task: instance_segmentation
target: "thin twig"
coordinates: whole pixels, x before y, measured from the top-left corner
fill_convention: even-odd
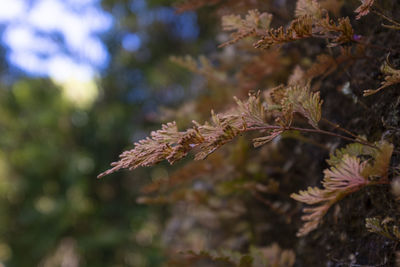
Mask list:
[[[290,127],[286,127],[271,125],[268,125],[264,126],[247,128],[246,131],[267,130],[276,130],[274,129],[286,131],[289,130],[295,130],[303,132],[316,133],[332,136],[340,138],[344,140],[345,140],[362,144],[379,150],[379,148],[378,147],[363,140],[356,139],[345,136],[335,133],[323,130],[317,129],[308,128]]]
[[[323,118],[321,120],[334,127],[334,128],[339,130],[355,138],[360,138],[357,135],[344,128],[343,128],[338,124],[332,122],[327,119]]]
[[[353,137],[357,140],[361,140],[365,142],[369,142],[368,141],[355,134],[344,128],[343,128],[338,124],[332,122],[324,118],[321,119],[321,120],[327,123],[339,130]]]
[[[387,25],[382,23],[381,26],[387,28],[391,29],[400,30],[400,26],[391,25]]]
[[[387,16],[379,11],[374,9],[372,9],[372,12],[376,14],[386,20],[394,24],[395,25],[400,26],[400,23]]]

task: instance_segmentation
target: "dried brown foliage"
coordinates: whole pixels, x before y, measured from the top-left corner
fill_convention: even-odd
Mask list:
[[[314,0],[298,0],[296,4],[295,15],[296,17],[309,16],[320,18],[322,15],[322,9],[318,1]]]
[[[364,151],[363,147],[356,145],[350,145],[347,149],[342,150],[329,161],[331,168],[324,171],[323,189],[316,187],[310,187],[305,191],[301,191],[297,194],[292,194],[291,197],[298,201],[315,206],[302,209],[307,214],[301,217],[306,222],[298,232],[298,236],[303,236],[316,229],[331,206],[346,196],[354,192],[367,185],[373,185],[381,183],[388,183],[388,178],[387,174],[390,161],[393,150],[393,145],[386,143],[379,144],[379,150],[367,150],[366,153],[373,157],[371,161],[361,161],[359,157],[363,155]]]
[[[398,70],[392,67],[387,59],[381,68],[381,72],[385,75],[385,79],[381,84],[381,86],[377,89],[369,89],[364,91],[364,96],[369,96],[377,93],[383,89],[396,84],[400,83],[400,70]]]
[[[220,45],[221,49],[211,55],[212,62],[203,56],[196,60],[188,56],[171,58],[174,62],[207,79],[198,102],[190,102],[190,108],[181,109],[182,115],[171,113],[169,117],[177,121],[164,124],[161,130],[152,132],[149,137],[136,143],[133,149],[122,153],[111,169],[99,175],[103,176],[125,168],[132,170],[141,166],[151,166],[165,160],[172,164],[193,152],[195,160],[208,160],[189,163],[166,177],[152,182],[144,188],[138,202],[149,204],[170,204],[174,210],[167,232],[180,242],[170,242],[172,251],[194,249],[189,258],[177,259],[176,266],[190,266],[207,262],[220,262],[240,266],[270,266],[253,264],[268,259],[277,266],[292,266],[294,259],[289,252],[289,261],[282,261],[282,251],[274,247],[271,258],[264,249],[259,259],[250,248],[255,239],[260,244],[272,244],[256,236],[276,232],[278,228],[292,223],[298,210],[289,196],[300,187],[296,184],[300,179],[305,187],[318,182],[318,174],[323,168],[320,162],[326,150],[332,152],[320,187],[311,187],[291,195],[293,199],[306,204],[302,218],[304,224],[298,232],[298,236],[305,236],[323,224],[324,216],[341,200],[367,186],[368,190],[389,185],[395,169],[390,164],[394,147],[389,141],[371,142],[357,134],[371,134],[370,139],[394,140],[395,127],[373,133],[367,129],[380,129],[377,122],[363,129],[360,125],[369,124],[360,117],[353,119],[351,112],[370,112],[369,103],[359,99],[360,91],[348,95],[332,89],[343,83],[354,91],[355,76],[364,71],[359,67],[374,63],[369,58],[381,50],[383,57],[389,49],[366,42],[375,39],[365,36],[365,28],[356,23],[352,27],[352,3],[339,0],[301,0],[290,2],[290,12],[278,6],[281,1],[233,0],[229,1],[187,1],[182,10],[217,4],[213,9],[222,16],[222,29],[231,33],[229,40]],[[386,61],[381,69],[386,78],[377,90],[365,90],[364,95],[371,95],[389,86],[400,83],[400,72]],[[392,238],[396,238],[397,228],[384,228],[387,222],[374,218],[367,219],[367,230]],[[212,112],[210,121],[203,123],[193,121],[193,126],[179,131],[177,125],[186,125],[189,118],[207,118],[211,106],[225,112]],[[374,2],[366,0],[356,9],[357,19],[369,13]],[[207,226],[219,242],[211,241],[199,227]],[[353,133],[326,118],[331,117],[353,128],[358,133]],[[322,226],[317,234],[327,241],[333,235]],[[337,207],[333,216],[346,216],[350,211],[343,212]],[[340,140],[350,142],[345,148],[337,149]],[[223,150],[218,149],[235,139],[239,141]],[[225,97],[238,95],[233,106]],[[219,246],[231,248],[227,253],[218,251]],[[311,38],[320,39],[315,42],[299,42]],[[227,40],[227,34],[220,34],[220,40]],[[261,148],[250,150],[249,143]],[[248,251],[244,254],[233,251]],[[256,94],[251,90],[262,90]],[[342,232],[340,238],[347,238]],[[250,91],[248,98],[243,100]]]
[[[313,36],[313,20],[311,16],[302,16],[292,21],[289,27],[285,29],[282,26],[277,29],[272,29],[268,31],[266,35],[262,37],[262,39],[255,43],[255,48],[261,48],[266,49],[272,46],[276,45],[280,45],[302,39],[309,38]]]
[[[161,130],[151,132],[151,137],[140,141],[135,144],[135,148],[120,155],[120,161],[112,163],[113,168],[99,175],[99,177],[112,173],[120,169],[127,168],[131,170],[141,166],[151,166],[163,160],[167,160],[172,164],[187,155],[188,152],[195,148],[199,150],[196,154],[195,159],[203,159],[220,147],[230,141],[240,133],[246,131],[248,127],[255,127],[264,125],[265,110],[258,96],[253,94],[249,96],[249,99],[245,102],[236,99],[237,109],[227,113],[221,114],[216,114],[212,111],[211,121],[202,125],[194,121],[195,127],[179,133],[176,123],[173,122],[163,125]]]
[[[270,134],[254,140],[256,146],[267,143],[291,127],[294,113],[298,113],[304,116],[314,128],[318,128],[318,123],[321,117],[321,111],[322,101],[320,100],[319,93],[311,93],[309,86],[298,86],[296,85],[287,87],[284,94],[280,100],[280,112],[276,120],[279,125],[271,125],[266,121],[267,115],[267,111],[265,105],[261,102],[260,94],[249,94],[248,100],[244,102],[236,98],[235,99],[237,106],[229,111],[224,113],[216,114],[212,111],[211,121],[202,125],[193,120],[195,126],[184,131],[179,131],[175,122],[171,122],[163,125],[161,130],[153,131],[149,137],[136,143],[134,149],[125,152],[120,155],[120,160],[111,164],[113,167],[98,176],[99,178],[112,173],[121,169],[126,169],[133,170],[140,166],[150,166],[165,160],[172,164],[181,159],[194,149],[198,151],[195,156],[196,160],[204,159],[210,154],[225,144],[231,141],[238,135],[244,132],[256,130],[264,131],[268,130]]]
[[[374,0],[361,0],[361,4],[362,3],[355,11],[356,14],[357,12],[357,16],[356,19],[360,19],[360,18],[369,14],[370,10],[374,3]]]
[[[228,31],[234,31],[231,35],[231,40],[227,41],[219,46],[222,47],[233,44],[247,37],[252,36],[258,36],[262,32],[268,29],[270,25],[272,19],[272,15],[267,13],[261,13],[257,10],[249,10],[247,14],[243,20],[239,15],[227,15],[222,17],[222,24],[223,30]]]
[[[266,35],[254,45],[257,48],[267,49],[273,46],[278,45],[278,46],[295,41],[312,37],[321,38],[325,38],[330,40],[330,46],[336,46],[348,43],[354,41],[354,31],[350,23],[349,18],[339,18],[337,22],[333,20],[327,15],[325,15],[321,18],[317,18],[310,15],[305,15],[295,19],[291,22],[290,26],[285,29],[281,27],[277,29],[272,29],[268,31]]]
[[[180,57],[172,56],[171,55],[170,60],[176,64],[189,70],[195,73],[205,76],[207,79],[221,83],[225,83],[226,81],[226,74],[223,72],[214,67],[212,63],[204,56],[199,56],[198,60],[196,60],[187,54],[185,57]]]

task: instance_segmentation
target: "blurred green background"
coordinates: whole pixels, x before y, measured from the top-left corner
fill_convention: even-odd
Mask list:
[[[166,211],[159,208],[136,204],[136,198],[141,186],[164,169],[141,169],[133,173],[123,172],[98,180],[95,176],[108,168],[110,162],[117,160],[119,152],[131,147],[131,143],[146,136],[151,129],[158,128],[159,106],[174,107],[197,94],[200,81],[193,81],[190,75],[169,61],[169,55],[197,54],[201,51],[217,49],[211,37],[213,29],[207,26],[208,21],[201,22],[194,12],[176,13],[171,6],[172,1],[138,0],[1,0],[0,5],[0,186],[0,266],[159,266],[163,261],[160,231]]]

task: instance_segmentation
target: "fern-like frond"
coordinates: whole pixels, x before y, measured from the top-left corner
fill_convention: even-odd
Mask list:
[[[266,144],[270,142],[277,137],[281,135],[284,131],[285,130],[280,129],[277,129],[270,131],[268,135],[266,136],[261,137],[253,139],[253,143],[254,147],[258,147]]]
[[[277,29],[270,29],[265,36],[262,37],[262,39],[255,43],[254,47],[258,48],[267,49],[271,47],[276,45],[280,46],[281,45],[298,40],[312,37],[313,33],[313,20],[311,16],[302,16],[292,21],[289,27],[285,29],[282,26]]]
[[[343,18],[339,18],[337,22],[333,21],[328,15],[316,23],[316,34],[324,37],[330,39],[330,43],[329,46],[336,46],[351,42],[354,40],[354,31],[351,25],[350,21],[348,17]]]
[[[308,85],[306,86],[300,86],[296,85],[294,86],[290,86],[285,92],[285,96],[282,100],[281,104],[284,111],[283,113],[291,113],[295,112],[299,113],[308,119],[308,121],[314,128],[318,129],[318,123],[321,118],[321,109],[323,101],[320,99],[319,92],[312,93]]]
[[[347,145],[345,148],[337,149],[326,162],[331,166],[339,165],[345,155],[356,157],[364,157],[366,156],[371,158],[369,164],[364,168],[363,175],[365,177],[376,177],[387,178],[387,167],[389,166],[392,153],[393,153],[393,145],[387,142],[376,143],[376,146],[379,147],[379,150],[368,146],[363,145],[359,143],[354,143]]]
[[[248,127],[257,127],[266,125],[264,120],[265,114],[265,108],[260,99],[259,94],[249,94],[248,100],[244,102],[240,100],[236,99],[237,107],[226,113],[216,114],[212,111],[211,121],[201,124],[194,121],[195,126],[179,133],[176,123],[174,122],[163,125],[161,130],[152,132],[150,139],[149,137],[136,143],[134,149],[125,152],[120,155],[120,160],[111,164],[112,168],[97,177],[101,177],[125,168],[132,170],[140,166],[150,166],[167,159],[170,164],[172,164],[186,156],[189,152],[195,148],[200,151],[195,156],[196,160],[203,159],[220,147],[233,139],[240,133],[246,131]]]
[[[400,83],[400,70],[393,68],[390,64],[387,59],[381,68],[381,72],[385,75],[385,80],[381,83],[381,87],[378,87],[380,88],[374,90],[374,89],[365,90],[363,95],[365,96],[369,96],[374,94],[389,86]]]
[[[112,168],[103,173],[98,176],[99,178],[117,171],[124,168],[130,169],[134,169],[140,166],[150,166],[155,164],[161,161],[171,154],[172,147],[169,145],[175,143],[179,141],[184,133],[179,133],[175,122],[172,122],[167,124],[163,125],[161,130],[151,132],[151,138],[147,138],[135,143],[135,149],[123,152],[120,156],[120,160],[111,164]]]
[[[301,227],[297,233],[298,238],[299,237],[307,235],[310,232],[318,228],[319,224],[321,223],[322,219],[332,205],[329,201],[327,201],[322,204],[318,206],[312,207],[308,207],[303,209],[304,215],[300,218],[305,222],[302,227]],[[295,196],[292,195],[293,198],[296,199]]]
[[[394,219],[389,217],[382,220],[376,217],[371,217],[373,218],[366,218],[365,223],[366,221],[365,225],[368,231],[374,233],[379,234],[393,240],[400,240],[400,231],[398,226],[393,224]]]
[[[353,144],[335,153],[328,162],[332,166],[324,171],[324,178],[322,182],[323,189],[316,187],[309,187],[308,190],[292,194],[291,197],[296,200],[314,206],[303,208],[305,215],[301,218],[306,222],[299,231],[297,236],[303,236],[316,229],[331,206],[346,196],[357,191],[361,188],[368,185],[372,185],[380,183],[388,183],[387,177],[387,173],[393,149],[392,145],[386,142],[379,143],[379,149],[370,150],[365,150],[359,145]],[[372,159],[362,161],[358,156],[367,153],[371,155]],[[352,155],[346,154],[342,153],[349,153]],[[378,175],[379,179],[375,179]]]
[[[205,139],[205,141],[199,146],[201,151],[195,155],[195,159],[198,160],[204,159],[211,153],[223,145],[229,142],[240,133],[246,131],[248,127],[256,127],[265,125],[264,116],[265,118],[265,109],[261,102],[258,94],[250,94],[248,99],[245,103],[235,98],[238,107],[224,114],[216,114],[212,113],[212,123],[205,123],[203,126],[194,121],[200,132]]]
[[[298,112],[307,118],[309,122],[314,128],[318,128],[318,122],[321,117],[321,107],[322,103],[318,93],[311,92],[308,86],[301,86],[295,85],[285,89],[281,99],[281,111],[277,121],[279,125],[268,125],[266,115],[266,106],[261,102],[259,93],[255,94],[249,94],[247,101],[242,101],[236,98],[236,107],[225,113],[216,114],[212,112],[210,121],[203,124],[193,121],[194,127],[190,128],[185,131],[179,131],[175,122],[170,123],[163,125],[162,129],[151,133],[151,137],[149,137],[136,143],[134,149],[123,152],[120,156],[120,160],[111,164],[113,167],[97,177],[101,177],[122,169],[128,169],[133,170],[140,166],[150,166],[165,160],[173,164],[187,155],[191,150],[196,149],[195,160],[205,159],[210,154],[225,144],[231,141],[238,135],[249,130],[265,130],[269,131],[269,135],[254,139],[254,145],[259,146],[265,144],[278,136],[286,130],[291,124],[293,113]]]
[[[394,148],[392,144],[386,142],[382,142],[378,144],[379,150],[373,149],[374,150],[369,149],[371,152],[371,156],[373,160],[367,165],[363,172],[363,176],[368,177],[372,181],[381,182],[379,183],[384,183],[388,182],[388,168]],[[378,178],[378,180],[374,179]]]
[[[305,15],[311,16],[317,18],[321,18],[322,14],[322,10],[320,4],[315,0],[298,0],[296,4],[295,15],[296,17],[307,16]]]
[[[324,179],[322,183],[327,193],[350,193],[357,190],[361,187],[365,185],[368,181],[362,174],[367,162],[362,162],[356,157],[352,157],[348,155],[344,155],[340,164],[324,171]]]
[[[249,10],[247,14],[243,20],[239,15],[227,15],[222,17],[222,24],[223,30],[228,31],[234,31],[231,35],[231,40],[227,41],[219,46],[222,47],[233,44],[244,38],[251,36],[257,35],[260,31],[262,32],[269,29],[270,24],[272,19],[272,15],[268,13],[261,13],[257,10]]]
[[[369,14],[370,10],[374,3],[374,0],[359,0],[361,1],[361,5],[353,12],[357,13],[356,20],[357,18],[357,20],[366,15]]]
[[[226,82],[226,75],[225,73],[220,71],[216,68],[213,65],[205,56],[200,56],[197,60],[192,57],[188,55],[184,56],[186,57],[180,57],[172,56],[171,55],[170,60],[176,64],[189,70],[194,73],[196,73],[202,75],[208,79],[211,80],[219,82]]]
[[[265,136],[254,139],[254,146],[259,146],[269,142],[291,128],[294,113],[299,113],[304,116],[313,127],[318,130],[318,123],[321,118],[321,111],[322,101],[318,92],[311,92],[309,85],[294,85],[287,87],[279,87],[274,90],[274,101],[281,101],[276,105],[275,110],[267,109],[267,104],[260,101],[260,93],[250,93],[246,102],[235,98],[236,106],[227,112],[217,114],[211,111],[211,120],[203,124],[193,121],[194,126],[184,131],[179,131],[175,122],[164,125],[161,130],[152,132],[150,137],[136,143],[134,149],[121,153],[119,161],[111,163],[112,168],[100,174],[99,178],[122,169],[135,169],[140,166],[151,166],[166,159],[171,165],[183,158],[192,150],[196,149],[195,160],[205,159],[210,154],[236,137],[243,132],[254,131],[269,132]],[[269,123],[275,118],[275,125]]]
[[[304,208],[303,210],[305,214],[302,218],[305,222],[305,223],[299,231],[297,236],[303,236],[316,229],[321,222],[323,217],[332,205],[338,201],[344,196],[353,192],[364,185],[368,182],[361,174],[365,164],[361,164],[358,158],[345,155],[343,158],[341,163],[335,167],[325,170],[325,176],[323,182],[324,189],[320,189],[316,187],[309,187],[307,191],[302,191],[298,194],[292,194],[291,197],[296,200],[311,205],[318,204],[317,206]]]
[[[259,93],[255,94],[250,94],[248,99],[247,102],[243,102],[237,98],[233,97],[237,104],[238,108],[236,111],[243,119],[243,122],[248,123],[249,123],[253,126],[259,126],[263,124],[264,124],[265,118],[265,108],[263,104],[262,104],[260,100]]]
[[[371,155],[373,149],[371,148],[358,143],[352,143],[345,146],[347,147],[336,149],[334,153],[331,154],[329,159],[326,160],[329,165],[331,166],[335,166],[339,164],[342,160],[344,155],[348,155],[354,157],[359,157],[363,155]]]
[[[300,202],[302,202],[311,205],[326,201],[326,199],[324,195],[325,194],[324,190],[321,189],[317,187],[308,187],[308,189],[306,190],[300,190],[297,194],[295,193],[291,195],[291,197]]]
[[[273,46],[278,46],[301,39],[305,39],[313,37],[320,38],[325,38],[330,41],[329,46],[336,46],[351,42],[354,40],[354,31],[350,23],[349,18],[339,18],[337,22],[333,21],[327,14],[320,18],[310,15],[301,16],[292,21],[289,27],[285,29],[281,27],[277,29],[271,29],[258,41],[253,45],[257,48],[267,49]]]
[[[290,127],[293,121],[293,113],[299,113],[307,119],[310,125],[317,129],[318,129],[318,123],[321,118],[321,110],[323,101],[320,99],[319,92],[311,92],[308,84],[304,85],[299,81],[296,82],[297,77],[292,77],[291,85],[287,87],[281,86],[272,89],[267,92],[268,93],[266,97],[273,105],[275,110],[279,110],[279,112],[276,112],[277,116],[275,122],[282,127],[268,131],[268,135],[254,139],[253,143],[255,147],[263,145],[271,141],[282,134],[286,129]],[[295,75],[302,76],[303,72],[301,70]],[[274,110],[269,110],[273,112]]]

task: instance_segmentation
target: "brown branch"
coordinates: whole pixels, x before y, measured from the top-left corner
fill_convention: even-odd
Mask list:
[[[355,138],[360,138],[357,135],[344,128],[343,128],[338,124],[332,122],[327,119],[323,118],[321,120],[334,127],[334,129],[337,129]]]
[[[287,131],[288,130],[295,130],[303,132],[315,133],[327,135],[337,137],[342,139],[345,140],[362,144],[379,150],[380,149],[376,146],[363,140],[352,138],[335,133],[319,129],[305,128],[295,127],[289,126],[291,127],[286,127],[270,125],[265,126],[246,128],[246,131],[268,130],[275,130],[275,129]]]
[[[372,9],[372,12],[376,14],[382,18],[392,23],[397,26],[400,26],[400,23],[387,16],[381,12],[375,9]]]
[[[400,26],[391,25],[387,25],[382,23],[381,26],[387,28],[396,30],[400,30]]]

